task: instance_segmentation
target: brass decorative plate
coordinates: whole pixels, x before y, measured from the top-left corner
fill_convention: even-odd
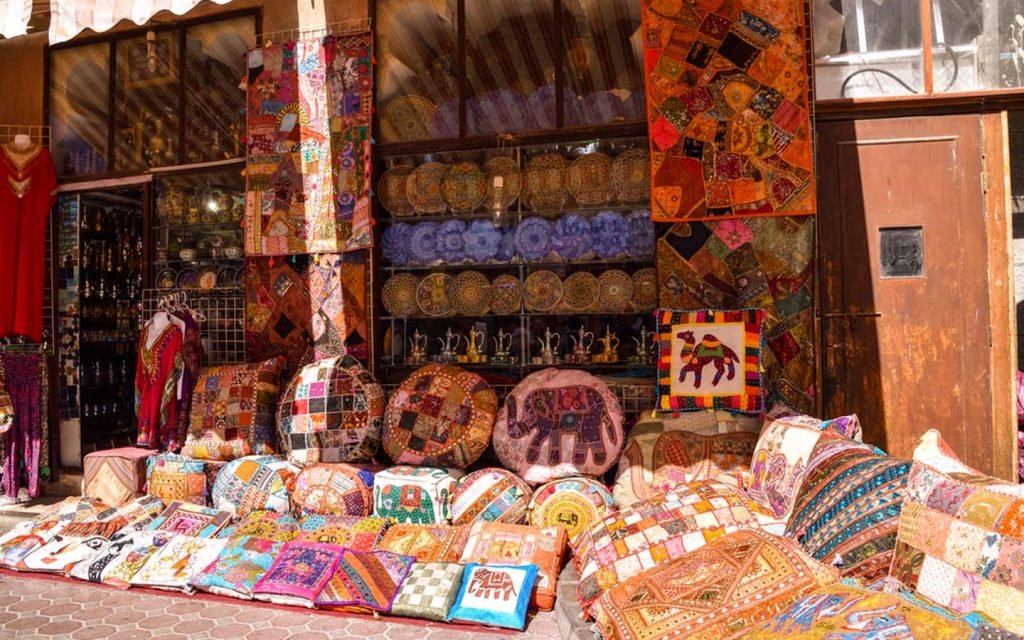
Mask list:
[[[632,275],[633,295],[633,301],[636,308],[640,310],[648,310],[656,308],[658,303],[658,297],[657,278],[655,269],[651,268],[643,268]]]
[[[488,160],[483,167],[487,184],[487,195],[483,204],[487,209],[493,209],[497,203],[506,209],[511,207],[519,197],[522,189],[522,174],[518,162],[513,158],[505,156],[500,156]],[[494,182],[494,177],[502,177],[502,184],[500,202],[496,194]]]
[[[549,311],[555,308],[562,299],[563,291],[562,281],[557,274],[547,270],[540,270],[529,275],[524,284],[524,299],[527,309],[538,311]]]
[[[417,290],[419,283],[419,278],[410,273],[401,273],[393,276],[386,281],[382,290],[382,303],[385,309],[390,315],[398,317],[408,317],[416,314],[419,309],[417,301]]]
[[[599,300],[599,308],[604,311],[615,311],[622,310],[632,301],[633,293],[633,282],[630,276],[622,270],[613,269],[603,272],[598,278],[600,287]]]
[[[496,277],[491,284],[492,292],[491,309],[494,314],[501,315],[507,315],[519,313],[522,306],[522,295],[520,281],[516,276],[506,274]]]
[[[432,101],[424,97],[415,95],[407,95],[392,100],[385,106],[381,114],[382,142],[405,142],[425,140],[431,139],[431,129],[437,107]]]
[[[596,152],[581,156],[572,162],[568,169],[566,180],[568,191],[580,206],[597,206],[605,204],[611,200],[613,193],[610,179],[613,163],[610,157],[602,153]]]
[[[388,169],[381,177],[378,183],[377,195],[383,208],[396,217],[405,217],[414,215],[415,211],[406,194],[406,187],[407,181],[414,168],[408,165],[400,165]]]
[[[406,197],[417,213],[424,214],[434,214],[443,213],[446,209],[446,205],[441,193],[441,183],[449,167],[443,163],[433,162],[428,162],[416,168],[408,177],[406,183]]]
[[[470,162],[461,162],[451,166],[442,178],[441,187],[441,196],[453,212],[469,212],[473,211],[482,204],[487,196],[487,181],[484,173],[476,163]]]
[[[524,203],[531,209],[536,210],[561,208],[567,199],[566,178],[567,161],[558,153],[548,153],[536,156],[527,163],[523,178],[524,186]]]
[[[452,313],[451,291],[452,285],[452,276],[442,273],[432,273],[421,280],[417,287],[417,305],[424,314],[434,317],[442,317]]]
[[[598,278],[591,273],[581,271],[571,275],[564,281],[562,298],[567,308],[573,311],[587,311],[596,306],[598,300],[600,288]]]
[[[492,286],[487,277],[478,271],[465,271],[460,273],[453,279],[451,293],[451,300],[453,308],[456,314],[467,316],[482,316],[487,314],[491,306],[492,294]]]
[[[631,149],[617,156],[612,166],[611,175],[611,184],[617,201],[624,204],[643,203],[650,203],[650,157],[648,151],[640,149]]]

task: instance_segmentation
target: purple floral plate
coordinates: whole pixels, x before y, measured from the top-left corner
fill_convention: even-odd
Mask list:
[[[383,257],[392,264],[396,266],[402,266],[408,263],[410,259],[411,233],[414,225],[403,223],[397,223],[386,228],[382,234],[381,249]]]
[[[540,217],[532,217],[524,220],[516,227],[514,240],[517,253],[527,260],[539,260],[547,256],[552,250],[551,244],[552,226],[548,220]]]
[[[501,238],[501,233],[490,220],[473,220],[463,234],[464,250],[467,257],[477,262],[485,262],[492,259],[497,255]]]
[[[467,226],[463,220],[448,220],[439,225],[437,233],[437,253],[446,263],[459,263],[464,261],[466,257],[464,243],[464,236]]]
[[[592,231],[590,221],[578,214],[570,214],[560,218],[555,222],[552,243],[553,248],[564,260],[578,260],[592,249]]]
[[[619,213],[611,211],[601,211],[591,219],[591,226],[594,252],[601,258],[608,259],[617,257],[625,252],[629,244],[629,227],[623,216]]]
[[[428,264],[433,262],[438,259],[437,245],[438,237],[438,224],[433,222],[419,222],[413,228],[410,237],[410,257],[412,261],[424,264]]]
[[[629,241],[627,251],[630,256],[637,258],[649,257],[654,254],[656,238],[656,234],[650,211],[646,210],[637,210],[628,215],[626,219],[629,230]]]

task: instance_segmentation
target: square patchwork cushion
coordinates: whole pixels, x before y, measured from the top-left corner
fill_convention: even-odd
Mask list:
[[[366,517],[373,511],[373,487],[375,470],[368,467],[361,467],[345,464],[314,464],[305,467],[297,476],[294,489],[291,494],[291,501],[296,513],[355,516]]]
[[[204,462],[187,458],[171,453],[163,453],[149,458],[147,462],[147,478],[146,491],[148,495],[156,496],[166,504],[176,501],[187,502],[204,506],[207,504],[208,488]]]
[[[284,514],[291,513],[290,491],[293,489],[299,469],[293,464],[272,456],[249,456],[230,461],[219,473],[211,492],[211,501],[214,507],[226,511],[236,518],[242,518],[252,511],[259,510],[272,510]]]
[[[303,465],[321,462],[370,462],[380,445],[385,407],[385,395],[382,389],[358,360],[349,355],[317,361],[302,368],[284,392],[278,407],[278,422],[282,441],[290,462]]]
[[[223,539],[211,538],[198,538],[179,535],[174,537],[159,549],[130,580],[131,585],[192,593],[194,589],[191,583],[209,564],[215,560],[227,542]]]
[[[316,599],[317,607],[358,613],[379,612],[389,612],[401,585],[415,561],[415,558],[384,551],[363,552],[345,549],[334,575]]]
[[[918,605],[910,599],[894,594],[873,592],[854,586],[837,583],[816,590],[802,597],[771,619],[758,625],[743,636],[745,640],[817,640],[822,638],[839,637],[855,640],[887,639],[898,640],[911,640],[918,638],[929,640],[971,640],[976,637],[970,624],[954,615]]]
[[[658,565],[608,589],[595,606],[596,625],[605,639],[653,640],[670,636],[727,640],[742,638],[754,626],[770,619],[816,589],[838,583],[839,577],[835,570],[812,559],[795,542],[759,531],[747,530],[728,534],[695,551]]]
[[[435,525],[395,524],[389,526],[375,548],[396,553],[415,557],[417,562],[457,562],[461,558],[469,533],[469,528],[460,526]]]
[[[237,525],[223,529],[217,537],[224,538],[235,538],[252,536],[282,542],[294,540],[298,536],[299,525],[297,520],[289,515],[267,510],[259,510],[251,512],[239,521]]]
[[[269,569],[254,585],[253,594],[256,599],[265,600],[277,603],[313,607],[318,596],[332,578],[344,552],[342,546],[302,541],[292,541],[285,544]]]
[[[254,536],[243,536],[228,540],[216,559],[193,578],[191,584],[197,589],[215,594],[244,599],[251,599],[256,581],[268,571],[281,549],[284,543]]]
[[[871,446],[857,443],[842,437],[825,434],[818,442],[810,458],[811,468],[797,498],[785,535],[797,540],[810,555],[820,561],[837,566],[845,577],[856,577],[868,582],[887,576],[891,563],[911,462],[876,454]]]
[[[562,567],[562,561],[566,548],[567,537],[564,529],[557,527],[538,527],[497,523],[479,522],[471,526],[469,538],[462,555],[462,563],[472,562],[494,566],[525,565],[535,565],[538,569],[538,576],[531,599],[531,605],[541,610],[549,610],[553,608],[557,592],[557,579]]]
[[[373,486],[374,498],[374,515],[401,523],[428,524],[442,524],[451,521],[450,500],[456,485],[456,480],[463,475],[461,470],[405,466],[395,466],[376,473]]]
[[[281,373],[284,363],[284,358],[276,358],[259,363],[210,367],[201,370],[193,390],[190,420],[190,428],[182,454],[188,458],[208,460],[230,460],[250,455],[274,453],[276,438],[276,415]]]
[[[99,536],[95,536],[80,538],[58,534],[27,555],[17,566],[18,570],[38,572],[63,574],[72,570],[77,564],[90,558],[107,544],[107,540]]]
[[[75,579],[98,583],[102,582],[104,573],[118,565],[132,549],[149,541],[157,534],[149,530],[142,530],[131,527],[126,527],[112,536],[101,548],[88,558],[83,560],[70,569],[68,575]]]
[[[526,616],[530,603],[530,596],[539,570],[535,565],[521,566],[484,566],[474,562],[465,566],[462,585],[455,604],[449,613],[449,619],[454,621],[490,625],[515,629],[522,631],[525,627]]]
[[[140,495],[145,494],[147,459],[156,452],[152,450],[130,447],[125,447],[86,454],[83,463],[83,495],[98,499],[110,506],[117,506],[123,504]]]
[[[529,486],[516,475],[503,469],[487,468],[470,473],[458,481],[451,500],[451,514],[453,524],[460,525],[471,524],[478,520],[516,524],[525,522],[532,492]]]
[[[658,369],[658,409],[665,413],[703,409],[721,409],[752,414],[760,413],[763,406],[763,383],[761,365],[763,311],[759,309],[678,311],[659,309],[656,313],[659,346]]]
[[[465,568],[463,564],[443,562],[421,562],[417,561],[412,567],[401,587],[391,609],[393,615],[444,622],[456,600],[462,585]]]
[[[542,484],[554,479],[579,476],[601,476],[616,463],[624,440],[623,427],[624,415],[618,400],[606,383],[583,371],[550,368],[528,375],[508,395],[495,423],[494,447],[502,465],[532,485]]]
[[[955,458],[937,432],[929,431],[915,452],[903,504],[893,562],[890,574],[904,585],[930,601],[959,613],[977,611],[1002,628],[1024,635],[1024,498],[1014,495],[1020,486],[1006,484],[994,478],[961,471],[968,468]],[[956,471],[944,473],[921,460],[935,461],[935,451],[940,451],[943,459],[936,462]]]
[[[596,522],[602,519],[615,509],[614,497],[602,483],[589,478],[570,478],[553,481],[539,487],[533,495],[530,505],[530,524],[539,527],[556,526],[564,529],[571,543]]]
[[[227,512],[176,501],[170,504],[149,526],[151,530],[194,537],[213,537],[230,522],[231,514]]]
[[[370,551],[375,549],[387,526],[387,520],[377,517],[368,517],[317,515],[310,514],[302,518],[296,540],[316,542],[340,546],[360,551]]]
[[[578,596],[585,615],[602,592],[664,561],[675,559],[731,532],[747,529],[763,529],[780,536],[784,531],[786,522],[780,521],[748,498],[738,489],[717,481],[709,480],[679,486],[663,495],[611,514],[578,537],[574,549],[574,561],[580,573]]]
[[[481,376],[452,365],[432,364],[421,368],[411,374],[390,397],[386,413],[383,448],[396,464],[456,468],[465,468],[477,460],[490,444],[497,406],[497,398],[493,390]]]

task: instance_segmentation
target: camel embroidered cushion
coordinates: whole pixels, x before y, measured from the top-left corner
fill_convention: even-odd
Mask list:
[[[659,344],[658,373],[658,408],[662,413],[714,408],[753,414],[760,413],[763,407],[763,392],[761,362],[763,311],[758,309],[723,311],[714,310],[682,311],[659,309],[657,315]]]
[[[470,524],[478,520],[518,524],[525,521],[532,492],[529,486],[516,475],[504,469],[486,468],[471,473],[459,480],[452,497],[451,512],[453,523],[457,525]]]
[[[450,499],[458,478],[462,476],[462,471],[426,467],[397,466],[378,472],[375,477],[373,487],[374,501],[374,515],[401,523],[428,524],[444,524],[451,520]]]
[[[581,477],[556,480],[539,487],[534,494],[530,504],[530,523],[536,527],[556,526],[565,529],[570,544],[594,523],[602,519],[615,508],[614,499],[608,488],[596,480]]]
[[[582,476],[600,477],[616,462],[624,440],[623,426],[624,415],[618,400],[606,383],[584,371],[549,368],[532,374],[519,383],[508,395],[496,421],[494,433],[494,446],[501,463],[534,486],[559,478]]]
[[[298,512],[331,515],[369,516],[372,510],[373,497],[374,469],[344,464],[314,464],[306,467],[298,474],[291,497],[293,508]]]
[[[512,566],[498,566],[470,563],[466,565],[459,597],[449,613],[449,620],[490,625],[523,630],[530,601],[530,593],[537,578],[538,568],[534,565]]]

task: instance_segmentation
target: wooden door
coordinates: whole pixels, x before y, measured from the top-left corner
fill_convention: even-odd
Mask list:
[[[857,413],[863,422],[865,439],[896,456],[909,458],[922,432],[935,427],[969,465],[1005,477],[1015,477],[1016,449],[1013,384],[1015,349],[1010,312],[1012,305],[1005,177],[1007,171],[1004,117],[973,114],[821,123],[818,128],[819,227],[822,402],[825,416]]]

